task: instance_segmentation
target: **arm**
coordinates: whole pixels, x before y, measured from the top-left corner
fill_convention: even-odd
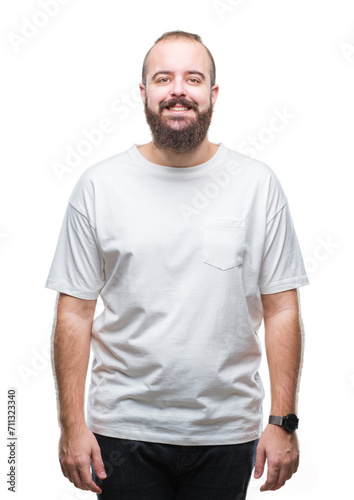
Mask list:
[[[302,342],[297,289],[277,293],[262,295],[263,314],[265,329],[265,344],[270,377],[271,393],[271,414],[281,416],[297,412],[297,396],[301,359],[301,352]],[[261,491],[280,489],[285,483],[297,470],[299,462],[299,452],[296,431],[289,435],[283,428],[269,423],[264,430],[257,447],[257,451],[255,471],[255,479],[262,476],[266,459],[268,463],[268,471],[266,483],[261,487]]]
[[[94,435],[86,426],[84,414],[84,397],[85,383],[90,352],[91,332],[93,318],[97,300],[86,300],[60,293],[58,303],[53,345],[54,376],[56,385],[58,404],[58,416],[61,429],[61,435],[59,443],[59,459],[63,474],[77,487],[81,489],[101,493],[101,489],[93,482],[90,471],[90,461],[91,457],[96,474],[105,473],[99,446]]]

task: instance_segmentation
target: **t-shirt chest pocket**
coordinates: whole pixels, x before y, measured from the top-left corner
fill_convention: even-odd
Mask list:
[[[245,219],[235,219],[212,217],[204,217],[204,262],[220,269],[224,270],[238,266],[242,264],[245,245]]]

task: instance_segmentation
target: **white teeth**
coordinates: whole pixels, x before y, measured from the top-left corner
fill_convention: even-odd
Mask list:
[[[171,109],[169,110],[176,111],[185,111],[189,109],[186,107],[172,107],[168,109]]]

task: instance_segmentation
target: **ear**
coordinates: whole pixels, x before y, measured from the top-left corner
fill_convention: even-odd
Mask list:
[[[211,90],[211,98],[213,107],[217,99],[219,91],[219,86],[218,84],[214,84]]]
[[[140,83],[139,86],[140,92],[142,99],[142,100],[145,105],[146,97],[146,88],[144,84],[142,83]]]

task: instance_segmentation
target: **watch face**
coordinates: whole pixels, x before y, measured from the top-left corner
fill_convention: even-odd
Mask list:
[[[290,414],[285,417],[284,422],[286,429],[290,432],[291,432],[295,431],[298,427],[298,422],[299,420],[295,414]]]

